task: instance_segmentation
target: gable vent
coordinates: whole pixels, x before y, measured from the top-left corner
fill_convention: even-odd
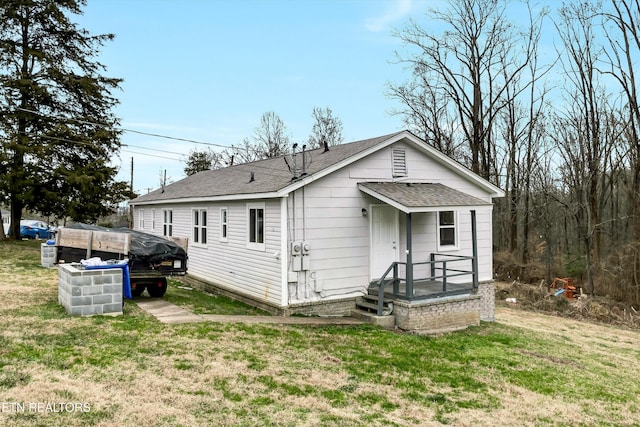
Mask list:
[[[392,177],[403,177],[407,176],[406,153],[404,149],[392,149]]]

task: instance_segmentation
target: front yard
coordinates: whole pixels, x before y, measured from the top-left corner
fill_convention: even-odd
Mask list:
[[[498,321],[453,334],[432,337],[398,334],[370,326],[320,327],[202,323],[168,325],[160,323],[129,302],[122,317],[69,317],[57,302],[57,270],[39,267],[39,247],[30,242],[0,243],[0,397],[0,424],[19,426],[110,426],[117,425],[156,426],[435,426],[444,425],[467,426],[623,426],[640,425],[640,381],[640,336],[638,332],[501,308],[497,314]],[[174,282],[166,297],[177,302],[209,314],[216,311],[216,298],[177,288]],[[252,310],[226,302],[220,313],[246,314]]]

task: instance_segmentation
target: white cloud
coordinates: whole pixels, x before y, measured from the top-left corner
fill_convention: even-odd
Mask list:
[[[382,15],[366,19],[365,26],[369,31],[378,32],[385,30],[390,24],[401,19],[409,14],[411,9],[411,0],[395,0],[390,6]]]

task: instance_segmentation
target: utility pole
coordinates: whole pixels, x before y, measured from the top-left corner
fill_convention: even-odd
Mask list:
[[[131,196],[133,196],[133,189],[134,163],[134,159],[132,155],[131,159],[131,163],[130,184],[130,188]],[[128,210],[129,228],[133,230],[133,211],[130,205],[128,206]]]

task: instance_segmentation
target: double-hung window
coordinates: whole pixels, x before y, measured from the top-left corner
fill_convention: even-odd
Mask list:
[[[193,217],[192,240],[194,244],[207,245],[207,209],[193,209],[192,213]]]
[[[248,224],[248,246],[255,249],[265,250],[265,209],[264,204],[250,204],[247,206]]]
[[[173,218],[173,214],[172,210],[163,210],[163,235],[166,236],[172,236]]]
[[[140,230],[144,230],[144,209],[140,209],[138,212],[138,229]]]
[[[452,249],[457,246],[456,229],[456,211],[440,211],[438,214],[438,241],[440,249]]]
[[[228,234],[228,210],[225,206],[225,208],[220,208],[220,241],[225,242],[229,239],[227,238]]]

